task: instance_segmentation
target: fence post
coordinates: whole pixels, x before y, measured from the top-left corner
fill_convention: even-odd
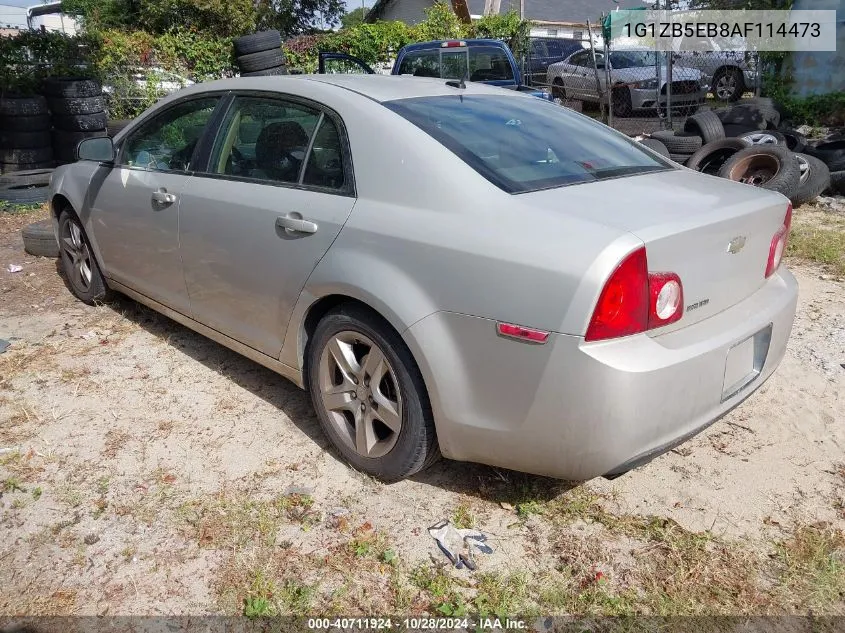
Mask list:
[[[667,54],[667,79],[666,102],[666,110],[668,129],[673,129],[672,112],[672,92],[673,70],[674,60],[673,51],[670,50]]]
[[[609,121],[609,118],[606,118],[605,113],[605,105],[602,93],[602,89],[599,71],[598,71],[596,54],[593,36],[593,32],[590,21],[588,19],[587,22],[588,33],[590,40],[590,45],[594,69],[597,91],[599,98],[602,121]],[[607,65],[608,61],[607,57],[605,57],[605,64]]]

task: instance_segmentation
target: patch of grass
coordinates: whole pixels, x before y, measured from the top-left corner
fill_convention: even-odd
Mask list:
[[[502,620],[508,617],[519,616],[526,616],[534,614],[534,610],[528,606],[528,597],[529,591],[528,578],[527,574],[513,574],[502,576],[495,574],[485,573],[478,576],[477,592],[473,603],[477,612],[480,617],[496,617]]]
[[[4,201],[0,202],[0,207],[4,213],[15,215],[26,215],[37,211],[41,211],[44,207],[42,203],[15,203]]]
[[[775,550],[776,560],[779,566],[778,582],[784,593],[784,599],[792,603],[796,609],[826,612],[834,605],[838,605],[840,613],[845,613],[845,531],[830,528],[800,527],[792,534],[791,538],[778,543]]]
[[[411,584],[424,592],[427,599],[427,612],[459,617],[467,614],[467,604],[460,592],[457,580],[448,574],[443,567],[436,567],[426,564],[421,564],[410,570],[409,577]]]
[[[476,527],[476,519],[475,515],[470,507],[467,503],[462,503],[454,510],[452,517],[452,522],[457,529],[468,529]]]
[[[827,265],[838,275],[845,275],[845,220],[832,214],[826,213],[804,213],[796,212],[789,238],[787,249],[787,255],[816,262]]]
[[[75,508],[81,505],[83,501],[83,495],[79,489],[69,484],[66,484],[56,489],[56,499],[62,503],[72,508]]]
[[[5,493],[26,492],[18,478],[13,476],[8,478],[4,480],[0,486],[0,490]]]
[[[35,487],[32,491],[32,496],[34,501],[38,501],[40,498],[42,494],[42,489],[39,487]]]
[[[395,552],[389,548],[387,534],[374,530],[370,522],[366,522],[353,531],[353,538],[348,542],[346,546],[349,553],[358,558],[372,558],[378,561],[389,563],[394,562],[396,557]]]

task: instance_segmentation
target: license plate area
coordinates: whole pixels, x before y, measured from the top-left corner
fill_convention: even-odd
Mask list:
[[[771,339],[772,323],[768,326],[730,348],[726,358],[722,397],[722,403],[738,394],[756,380],[765,364]]]

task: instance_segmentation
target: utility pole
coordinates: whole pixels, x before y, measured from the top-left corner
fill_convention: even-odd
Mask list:
[[[520,0],[520,19],[523,20],[525,19],[525,0]]]

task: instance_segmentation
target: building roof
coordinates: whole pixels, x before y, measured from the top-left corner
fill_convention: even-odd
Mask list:
[[[588,20],[595,21],[604,13],[619,9],[639,8],[653,3],[644,0],[589,0],[525,0],[525,18],[534,21],[563,23],[582,24]],[[407,0],[378,0],[367,14],[367,21],[371,22],[380,19],[388,7],[392,4]],[[520,8],[520,0],[500,0],[500,13],[506,13],[511,10],[519,12]],[[468,7],[471,15],[483,15],[485,0],[467,0]]]

